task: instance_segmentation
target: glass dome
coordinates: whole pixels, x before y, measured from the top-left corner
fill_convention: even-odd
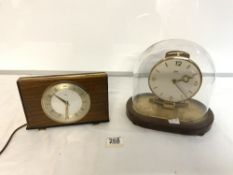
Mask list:
[[[170,128],[195,127],[200,127],[200,125],[208,125],[208,129],[213,121],[213,114],[209,107],[210,100],[214,82],[215,80],[215,68],[210,56],[204,48],[193,42],[185,40],[175,39],[170,39],[159,42],[152,45],[142,53],[138,62],[134,70],[134,80],[133,95],[127,104],[127,112],[128,116],[134,123],[154,129],[159,129],[153,126],[153,122],[141,124],[139,120],[146,120],[146,121],[159,119],[162,122],[167,123]],[[198,134],[202,135],[204,131]],[[129,105],[130,100],[132,104]],[[206,123],[208,119],[209,124]]]

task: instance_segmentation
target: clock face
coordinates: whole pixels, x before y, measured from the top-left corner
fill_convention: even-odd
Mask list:
[[[51,119],[57,122],[62,123],[72,123],[78,121],[84,117],[88,112],[90,108],[91,104],[90,96],[89,96],[87,92],[78,86],[74,84],[70,83],[59,83],[48,87],[43,94],[41,101],[42,108],[45,114]]]
[[[191,98],[192,97],[197,93],[201,86],[202,80],[202,75],[200,70],[196,64],[192,61],[188,59],[176,57],[172,58],[168,58],[161,61],[153,67],[149,76],[149,86],[151,90],[156,96],[165,101],[172,102],[179,102],[184,101]]]

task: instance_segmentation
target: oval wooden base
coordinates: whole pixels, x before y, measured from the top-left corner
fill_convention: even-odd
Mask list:
[[[132,98],[128,98],[130,99],[127,102],[127,115],[130,120],[135,124],[143,127],[152,129],[157,130],[175,133],[178,133],[188,135],[199,135],[201,136],[205,134],[210,128],[214,120],[214,115],[210,108],[209,110],[208,110],[205,116],[202,117],[204,118],[201,122],[195,123],[190,123],[192,122],[186,123],[182,123],[182,121],[179,125],[175,124],[169,124],[168,120],[142,115],[138,113],[134,110],[133,105]]]

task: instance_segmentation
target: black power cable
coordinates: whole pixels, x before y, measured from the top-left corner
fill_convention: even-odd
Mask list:
[[[5,150],[9,144],[16,132],[27,125],[28,124],[24,124],[20,126],[14,130],[10,136],[2,149],[1,148],[0,155],[5,151]]]

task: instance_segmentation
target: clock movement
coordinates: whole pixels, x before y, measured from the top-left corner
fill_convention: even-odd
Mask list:
[[[20,78],[17,82],[26,118],[27,122],[27,129],[42,128],[65,125],[88,123],[93,123],[109,121],[108,110],[108,89],[107,74],[103,73],[86,73],[88,74],[68,75],[47,76],[31,77],[26,77]]]
[[[214,119],[214,115],[212,111],[209,107],[210,98],[215,78],[215,73],[213,64],[209,55],[202,47],[197,44],[190,41],[173,39],[175,40],[166,40],[155,44],[149,47],[141,56],[141,58],[134,72],[134,93],[127,103],[127,114],[130,120],[137,125],[152,129],[192,135],[202,135],[210,129]]]

